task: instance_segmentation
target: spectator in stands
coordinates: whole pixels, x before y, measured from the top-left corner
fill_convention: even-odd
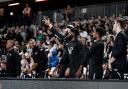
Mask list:
[[[23,10],[23,14],[25,22],[26,25],[30,26],[31,22],[31,7],[28,5],[30,4],[26,4],[24,9]]]
[[[48,56],[48,61],[49,59],[48,65],[50,70],[49,71],[49,76],[53,77],[57,74],[54,73],[57,72],[57,68],[56,68],[59,62],[59,59],[57,51],[57,47],[55,46],[58,44],[53,44],[53,46],[50,50],[50,52]]]
[[[67,5],[67,6],[64,10],[64,19],[67,21],[71,21],[71,19],[73,15],[72,16],[73,12],[73,9],[69,6],[71,5]]]
[[[21,72],[20,67],[20,61],[21,59],[19,55],[16,51],[15,52],[13,48],[14,44],[14,40],[7,40],[6,46],[7,52],[7,58],[6,62],[7,68],[7,77],[19,78],[20,76],[20,70]]]
[[[22,38],[23,42],[26,42],[27,38],[28,33],[27,35],[26,31],[22,25],[20,28],[20,33],[19,33]]]
[[[35,78],[36,73],[35,70],[33,70],[31,71],[32,66],[34,65],[34,61],[33,58],[32,58],[30,53],[26,52],[25,55],[24,53],[21,61],[21,71],[20,78]]]
[[[89,37],[87,32],[85,31],[81,32],[80,33],[80,42],[81,42],[83,46],[81,51],[84,51],[82,53],[84,54],[80,54],[84,57],[82,57],[83,59],[82,58],[83,63],[82,67],[83,65],[83,74],[82,72],[83,75],[82,76],[85,80],[87,76],[87,71],[88,59],[88,55],[89,49],[87,45],[87,42]]]
[[[5,55],[6,55],[6,39],[4,38],[0,40],[0,56]]]
[[[2,55],[0,59],[0,77],[6,77],[6,60],[5,62],[6,58],[5,57],[7,56],[3,55]]]
[[[66,7],[64,14],[65,14],[65,18],[66,22],[62,23],[58,21],[54,23],[54,21],[52,24],[47,16],[43,16],[45,17],[39,20],[44,22],[46,23],[42,26],[38,27],[38,25],[34,25],[26,26],[24,25],[28,25],[31,23],[27,19],[31,17],[31,7],[27,4],[23,11],[23,14],[25,18],[25,22],[26,24],[21,24],[21,27],[16,25],[14,28],[14,26],[8,27],[8,26],[3,28],[0,35],[1,41],[3,44],[4,45],[0,45],[0,56],[2,55],[6,56],[6,52],[4,43],[7,41],[3,42],[2,41],[6,38],[5,37],[9,39],[13,39],[19,42],[19,45],[14,45],[13,48],[14,51],[21,52],[20,54],[24,54],[26,51],[31,54],[31,58],[35,61],[31,67],[30,72],[34,71],[35,69],[38,76],[35,77],[43,77],[44,73],[47,68],[47,64],[49,64],[50,68],[54,67],[53,70],[59,69],[59,77],[62,78],[68,77],[69,78],[79,78],[82,74],[82,68],[87,66],[87,59],[89,59],[89,63],[90,67],[89,74],[90,79],[101,79],[102,73],[102,62],[103,58],[102,54],[103,48],[103,41],[101,40],[102,34],[103,33],[98,30],[97,31],[97,27],[102,27],[104,30],[105,28],[104,32],[106,36],[104,36],[105,40],[106,48],[107,60],[108,58],[108,54],[111,54],[112,47],[115,48],[113,43],[114,36],[116,36],[113,32],[113,23],[116,18],[114,14],[113,18],[106,17],[102,19],[99,15],[98,19],[94,16],[90,19],[92,20],[86,19],[86,20],[79,18],[80,19],[75,19],[73,20],[75,21],[71,22],[72,18],[73,10],[70,6]],[[55,44],[60,46],[59,49],[54,50],[48,46],[52,44],[50,43]],[[77,27],[77,31],[80,32],[80,38],[76,36],[76,32],[73,30]],[[84,34],[88,34],[89,36],[88,41],[86,46],[86,44],[87,38]],[[77,53],[73,50],[81,50],[80,53]],[[51,60],[55,61],[51,61],[47,63],[47,57]],[[49,52],[55,54],[49,56]],[[67,25],[67,23],[71,23],[73,25]],[[27,43],[28,44],[26,49],[25,47],[24,47]],[[110,38],[107,42],[106,38]],[[58,55],[59,57],[59,65],[58,63]],[[51,70],[52,71],[51,75],[55,73]],[[27,42],[30,38],[31,39],[28,43]],[[97,40],[93,41],[95,37],[96,39]],[[128,27],[127,25],[125,29],[127,29]],[[22,42],[22,48],[20,47]],[[67,70],[66,72],[66,69],[70,69],[69,71]],[[44,19],[49,20],[50,21],[45,21],[46,20]],[[88,53],[88,48],[90,49]],[[113,64],[116,62],[112,63],[113,68]],[[57,61],[54,60],[55,59],[57,59]],[[53,62],[55,62],[55,65],[54,64]],[[56,65],[57,62],[58,65]],[[77,39],[79,38],[80,40]],[[73,55],[76,54],[75,56]]]
[[[36,35],[37,45],[41,44],[41,42],[45,40],[45,37],[42,31],[41,30],[37,31],[37,37]]]
[[[6,38],[9,39],[15,39],[16,37],[15,28],[14,27],[10,27],[8,30]]]

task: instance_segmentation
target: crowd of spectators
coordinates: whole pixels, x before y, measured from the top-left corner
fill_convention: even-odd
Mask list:
[[[40,26],[32,24],[25,24],[14,26],[4,26],[0,31],[0,77],[4,77],[25,78],[69,78],[92,79],[127,79],[128,77],[123,74],[128,73],[127,55],[127,37],[128,23],[127,19],[120,15],[121,16],[101,17],[102,16],[96,17],[94,16],[90,19],[78,19],[70,21],[71,17],[66,15],[65,23],[63,22],[52,22],[49,18],[45,16],[42,20],[42,25]]]

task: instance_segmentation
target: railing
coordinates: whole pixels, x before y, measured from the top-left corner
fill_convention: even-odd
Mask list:
[[[73,9],[75,14],[71,17],[74,19],[80,18],[84,18],[84,15],[86,14],[88,17],[89,18],[92,16],[96,16],[94,17],[101,16],[112,16],[114,14],[116,16],[118,16],[120,14],[124,15],[128,15],[128,1],[124,1],[122,2],[118,2],[103,4],[92,5],[80,7],[74,7]],[[60,10],[49,11],[43,12],[43,15],[48,15],[54,19],[55,18],[54,16],[55,14],[53,13],[57,13],[56,17],[57,16],[58,16],[57,19],[59,19],[63,17],[62,15],[61,17],[63,9],[62,11],[62,9]],[[87,12],[85,13],[82,13],[82,9],[85,8],[87,9]]]
[[[0,80],[0,89],[128,89],[128,81],[118,80],[87,80],[71,79],[49,79],[51,80],[43,79],[25,79],[21,80],[17,79],[7,79],[3,80]]]
[[[74,12],[71,18],[73,20],[75,20],[79,18],[84,19],[85,17],[89,18],[93,16],[97,17],[100,16],[104,17],[105,16],[111,16],[113,15],[118,16],[120,14],[124,15],[122,16],[127,16],[128,14],[128,1],[121,1],[123,2],[118,2],[103,4],[92,5],[79,7],[73,7]],[[44,16],[48,16],[54,21],[61,21],[63,19],[63,15],[62,12],[63,14],[63,9],[58,9],[60,10],[55,10],[43,11],[41,16],[40,14],[40,16],[36,13],[33,14],[32,19],[34,21],[31,21],[35,24],[41,24],[41,17]],[[87,11],[86,13],[82,13],[82,9],[86,9]]]

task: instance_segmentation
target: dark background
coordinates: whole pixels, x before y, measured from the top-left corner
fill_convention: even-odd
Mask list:
[[[102,4],[114,2],[127,1],[128,1],[128,0],[50,0],[42,2],[35,2],[35,0],[12,0],[8,2],[1,2],[0,4],[0,8],[4,8],[4,16],[0,16],[0,24],[2,24],[3,22],[3,25],[6,18],[6,21],[9,16],[10,18],[10,12],[14,12],[14,16],[17,17],[22,15],[22,12],[24,8],[26,3],[29,3],[32,9],[32,13],[36,13],[39,9],[39,8],[43,11],[51,10],[62,9],[66,7],[67,5],[71,5],[71,7],[85,6],[89,5]],[[17,6],[15,6],[9,7],[8,4],[13,3],[15,2],[19,2],[21,4]]]
[[[42,2],[35,2],[35,0],[13,0],[10,2],[6,2],[0,3],[0,8],[5,8],[4,13],[5,16],[8,16],[10,12],[10,11],[15,12],[14,15],[21,15],[22,13],[23,8],[25,7],[25,3],[29,3],[32,8],[32,13],[36,13],[39,9],[40,7],[42,11],[52,10],[57,9],[61,9],[66,7],[67,4],[68,6],[68,4],[72,6],[72,7],[81,6],[92,5],[97,4],[101,4],[115,2],[124,1],[128,1],[128,0],[50,0]],[[17,6],[9,7],[8,6],[9,3],[13,3],[14,2],[18,2],[21,4]]]
[[[0,7],[7,7],[8,3],[16,2],[20,2],[21,3],[20,6],[23,7],[25,3],[29,3],[30,4],[32,8],[42,6],[40,7],[44,9],[42,10],[56,9],[63,8],[68,4],[70,4],[72,6],[82,6],[96,4],[101,4],[113,2],[124,1],[128,1],[128,0],[50,0],[42,2],[35,3],[34,1],[36,0],[13,0],[10,2],[6,2],[0,3]],[[14,8],[17,9],[19,8]]]

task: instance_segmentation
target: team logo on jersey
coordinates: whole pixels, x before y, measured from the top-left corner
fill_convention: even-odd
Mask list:
[[[35,52],[35,56],[36,55],[39,53]]]
[[[69,55],[70,53],[71,55],[74,48],[72,47],[68,48]]]

